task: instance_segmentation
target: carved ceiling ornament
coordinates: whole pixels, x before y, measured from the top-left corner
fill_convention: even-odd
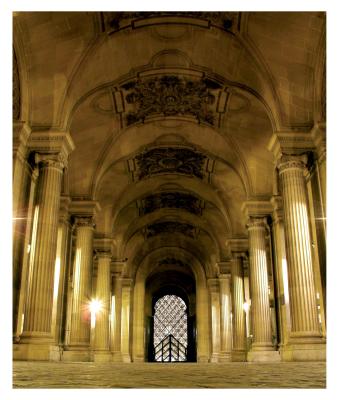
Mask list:
[[[199,232],[193,225],[187,223],[183,223],[175,221],[164,221],[162,222],[158,222],[147,226],[145,230],[145,237],[150,238],[163,233],[169,234],[176,234],[180,233],[186,236],[188,236],[194,239],[196,238]]]
[[[182,261],[176,258],[172,257],[167,257],[163,259],[157,264],[162,265],[176,265],[180,267],[187,267],[188,265]]]
[[[162,192],[154,194],[148,196],[142,200],[139,208],[140,212],[140,215],[148,214],[156,210],[163,208],[172,208],[181,209],[189,212],[196,215],[202,215],[202,209],[204,205],[202,201],[196,197],[188,193],[176,192],[170,191],[172,192]]]
[[[136,175],[139,180],[158,174],[173,173],[186,175],[203,179],[205,171],[205,165],[208,159],[204,154],[192,149],[179,147],[159,147],[146,150],[135,157],[136,170]]]
[[[20,118],[21,103],[20,88],[20,82],[19,73],[16,55],[14,48],[13,49],[13,80],[12,97],[13,105],[12,103],[13,109],[13,119],[15,120],[19,120]]]
[[[127,27],[131,27],[135,28],[135,20],[139,21],[150,18],[168,17],[185,18],[193,18],[206,22],[206,28],[214,26],[226,31],[231,31],[233,32],[239,29],[240,16],[240,12],[211,12],[201,11],[203,12],[193,11],[150,11],[146,12],[101,12],[102,28],[103,31],[111,34]]]
[[[126,114],[126,124],[129,125],[140,122],[143,123],[147,117],[156,116],[192,116],[196,118],[199,123],[203,122],[213,126],[215,123],[215,105],[217,96],[211,92],[221,88],[221,85],[216,82],[209,79],[194,79],[172,75],[166,75],[164,76],[156,76],[149,78],[145,78],[136,80],[123,85],[122,87],[127,93],[125,97],[126,102],[130,107]]]

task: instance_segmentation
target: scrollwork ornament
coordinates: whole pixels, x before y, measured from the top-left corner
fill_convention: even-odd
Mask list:
[[[53,154],[46,154],[36,153],[35,156],[35,162],[39,167],[39,169],[48,168],[55,168],[62,172],[65,166],[66,162],[65,158],[61,153]]]
[[[303,171],[303,172],[306,170],[308,158],[307,155],[294,156],[289,156],[283,155],[278,162],[277,165],[279,172],[279,174],[281,174],[288,170],[293,169],[299,169]]]
[[[74,225],[76,229],[85,227],[94,229],[95,225],[93,216],[82,216],[80,217],[75,217],[74,221]]]

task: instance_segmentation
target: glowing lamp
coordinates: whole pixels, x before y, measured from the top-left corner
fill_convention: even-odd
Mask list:
[[[89,305],[90,312],[93,314],[95,314],[101,310],[102,308],[102,303],[101,301],[96,299],[92,299]]]

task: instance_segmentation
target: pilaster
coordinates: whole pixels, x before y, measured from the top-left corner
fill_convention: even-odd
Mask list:
[[[210,362],[218,362],[219,358],[220,348],[220,295],[219,280],[217,279],[211,278],[207,280],[207,284],[209,293],[210,300],[211,314],[211,353]]]
[[[232,311],[231,288],[231,274],[219,274],[220,300],[220,351],[219,362],[231,362],[232,346],[232,322],[231,315]]]
[[[121,281],[121,290],[122,294],[121,295],[122,299],[121,314],[121,353],[123,362],[131,362],[130,336],[130,327],[131,315],[132,303],[131,305],[132,294],[133,280],[128,278],[123,278]]]

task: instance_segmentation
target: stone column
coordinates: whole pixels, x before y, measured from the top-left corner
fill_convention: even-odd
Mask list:
[[[30,195],[31,180],[34,180],[32,169],[28,164],[27,159],[27,141],[30,134],[30,128],[24,122],[13,122],[13,184],[12,188],[13,202],[12,206],[13,228],[13,313],[13,336],[18,338],[18,334],[21,333],[22,311],[20,308],[21,287],[23,283],[22,277],[25,273],[24,268],[24,259],[27,252],[27,244],[25,245],[26,233],[31,231],[26,230],[30,223],[30,219],[27,211],[31,208],[30,200],[33,201]]]
[[[270,312],[267,259],[265,238],[266,234],[266,218],[251,218],[248,224],[249,240],[250,282],[253,337],[252,347],[248,355],[248,361],[275,361],[277,353],[273,351],[272,334]]]
[[[91,298],[92,277],[93,255],[93,233],[94,225],[92,216],[75,217],[76,238],[76,242],[73,272],[73,289],[72,310],[70,332],[70,342],[66,352],[64,352],[64,360],[89,361],[90,329],[90,314],[89,305]]]
[[[231,274],[219,274],[220,300],[220,353],[219,362],[227,362],[231,361],[232,343],[232,337],[231,314],[232,307],[231,298]]]
[[[122,301],[121,294],[122,296],[121,273],[113,273],[112,280],[112,302],[111,325],[111,345],[112,357],[113,361],[119,362],[122,361],[121,350],[121,317]]]
[[[131,311],[132,307],[131,306],[131,296],[133,280],[131,279],[125,278],[121,280],[122,288],[122,296],[121,319],[121,353],[123,362],[131,362],[130,345],[130,331]]]
[[[37,180],[39,173],[38,167],[35,167],[31,175],[30,187],[27,214],[27,220],[24,237],[25,235],[22,251],[22,256],[18,252],[15,256],[16,249],[20,250],[20,241],[15,243],[16,239],[15,238],[16,234],[13,235],[13,277],[14,281],[13,286],[13,324],[16,324],[16,332],[15,341],[18,342],[23,330],[23,326],[26,303],[26,296],[28,284],[28,278],[30,267],[34,259],[34,255],[31,251],[31,247],[34,216],[34,211],[35,205],[34,205]],[[16,297],[19,289],[20,289],[19,295],[19,299]],[[16,224],[13,224],[13,229],[15,229]],[[21,270],[21,277],[19,272]],[[20,263],[22,264],[20,269]]]
[[[57,247],[55,263],[54,281],[53,302],[52,327],[53,335],[54,333],[55,344],[61,346],[63,343],[64,338],[65,320],[64,321],[65,313],[65,291],[67,284],[70,235],[70,224],[68,212],[68,208],[70,201],[70,197],[61,197],[61,203],[59,217],[58,235],[57,242]]]
[[[99,362],[111,361],[111,354],[109,348],[109,334],[110,330],[109,321],[111,298],[111,274],[110,269],[111,255],[111,251],[97,251],[98,263],[97,285],[96,290],[96,299],[101,302],[101,310],[96,314],[95,335],[95,346],[94,361]]]
[[[244,301],[243,267],[243,261],[241,253],[233,253],[232,256],[231,272],[232,284],[232,288],[233,330],[232,361],[246,361],[246,320],[245,311],[243,307]]]
[[[220,348],[220,294],[219,283],[218,279],[208,279],[207,283],[208,285],[210,301],[211,317],[211,351],[210,362],[218,362],[219,358]]]
[[[278,164],[283,200],[286,242],[286,246],[291,316],[291,331],[288,358],[295,360],[320,360],[325,359],[325,348],[322,342],[317,313],[315,287],[311,251],[310,231],[308,218],[306,185],[304,176],[306,157],[282,156]]]
[[[52,324],[53,290],[56,249],[62,174],[64,164],[61,154],[36,154],[36,161],[39,166],[39,174],[34,214],[35,216],[33,238],[35,239],[31,247],[34,257],[29,273],[26,306],[23,332],[21,337],[22,353],[18,358],[29,359],[49,359],[50,347],[54,340],[51,330]]]
[[[274,254],[275,257],[274,262],[274,267],[276,276],[277,286],[278,309],[279,313],[280,339],[279,347],[283,355],[283,348],[287,345],[290,329],[290,314],[289,303],[288,282],[287,263],[286,258],[285,239],[282,204],[282,198],[279,196],[274,196],[270,199],[273,206],[273,232]]]

